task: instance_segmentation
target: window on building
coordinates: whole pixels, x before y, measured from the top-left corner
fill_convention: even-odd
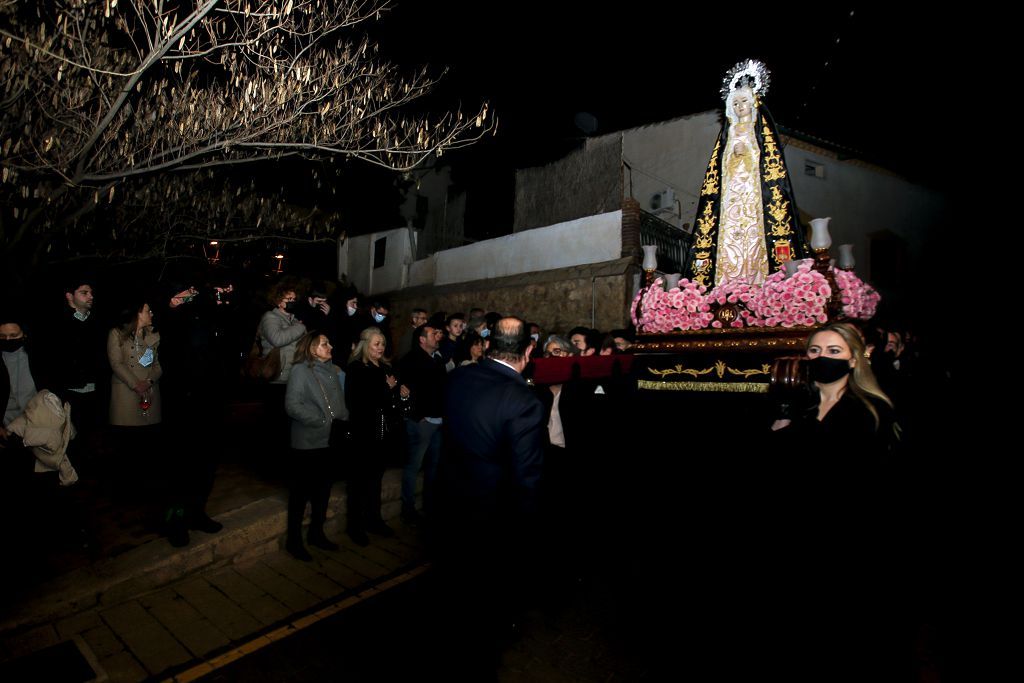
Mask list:
[[[805,160],[804,171],[805,175],[823,179],[825,178],[825,165],[821,163],[809,160]]]
[[[375,240],[374,247],[373,268],[375,269],[384,266],[385,261],[387,237],[383,237]]]

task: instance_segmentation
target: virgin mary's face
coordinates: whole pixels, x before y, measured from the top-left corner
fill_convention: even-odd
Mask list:
[[[744,88],[737,91],[733,99],[733,107],[734,111],[738,117],[742,118],[750,115],[752,111],[752,95],[749,89]]]

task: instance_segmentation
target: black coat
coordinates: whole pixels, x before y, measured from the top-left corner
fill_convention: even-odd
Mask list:
[[[377,365],[356,360],[349,364],[346,370],[345,389],[345,399],[349,414],[349,420],[353,434],[361,443],[381,441],[389,435],[380,432],[382,416],[390,423],[398,416],[397,407],[397,389],[392,389],[388,386],[386,378],[394,373],[390,366],[382,362]],[[388,424],[385,428],[392,428],[394,424]]]
[[[409,388],[411,405],[409,417],[417,421],[425,417],[442,417],[444,390],[448,374],[442,361],[432,357],[418,346],[403,357],[399,365],[399,378],[401,383]]]
[[[459,368],[451,374],[445,403],[446,447],[439,466],[439,485],[445,508],[459,525],[485,529],[495,522],[521,529],[536,512],[543,461],[544,408],[520,375],[510,368],[490,359],[485,359],[478,363]]]

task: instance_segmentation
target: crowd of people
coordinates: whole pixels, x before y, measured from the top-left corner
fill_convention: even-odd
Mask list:
[[[286,465],[288,484],[286,550],[298,560],[312,561],[307,545],[334,553],[341,548],[325,529],[331,489],[339,478],[347,483],[347,536],[359,547],[396,533],[382,517],[381,481],[387,467],[401,467],[401,521],[426,531],[462,597],[466,620],[510,621],[530,585],[525,567],[534,551],[544,555],[553,578],[577,575],[601,528],[621,511],[601,499],[621,485],[611,456],[631,448],[620,410],[631,397],[627,378],[567,379],[558,383],[529,381],[536,360],[629,354],[635,340],[631,329],[600,332],[583,326],[550,335],[537,324],[477,308],[465,313],[414,309],[407,323],[392,324],[387,300],[361,297],[353,288],[317,288],[286,280],[271,286],[260,319],[244,320],[230,282],[175,282],[134,294],[117,316],[98,317],[92,283],[76,279],[33,331],[25,320],[0,310],[0,347],[6,372],[0,372],[0,404],[5,405],[0,450],[4,487],[5,521],[24,526],[16,507],[31,499],[41,514],[31,522],[88,547],[90,513],[67,495],[83,472],[100,472],[155,504],[154,522],[174,547],[189,544],[191,532],[214,534],[223,528],[204,509],[214,480],[220,444],[210,436],[223,427],[225,407],[243,365],[266,404],[266,443]],[[788,454],[794,482],[811,473],[822,486],[816,519],[828,519],[837,556],[849,550],[848,541],[870,528],[878,540],[890,533],[880,493],[869,516],[854,499],[877,489],[902,442],[926,432],[926,416],[916,410],[925,373],[911,337],[901,331],[839,323],[818,330],[808,337],[804,360],[808,382],[763,430],[767,443]],[[808,443],[829,444],[834,456],[823,460],[806,447]],[[239,350],[248,341],[253,347],[246,365]]]
[[[222,445],[214,436],[222,425],[226,404],[239,380],[239,350],[246,325],[235,287],[226,279],[180,280],[123,293],[116,311],[98,295],[90,277],[69,278],[60,298],[55,292],[50,309],[26,315],[7,306],[0,310],[0,334],[5,372],[0,373],[0,394],[5,410],[0,436],[5,490],[18,494],[5,497],[13,512],[26,489],[49,512],[27,533],[65,540],[95,552],[87,510],[66,493],[83,472],[107,478],[111,488],[131,491],[154,508],[151,522],[175,547],[189,544],[191,532],[217,533],[222,527],[205,512]],[[269,287],[268,304],[256,325],[254,351],[258,366],[273,375],[252,383],[272,415],[280,415],[281,438],[277,445],[289,450],[290,514],[286,547],[295,557],[310,559],[300,536],[306,504],[313,506],[308,543],[325,549],[337,547],[322,531],[332,481],[344,476],[348,487],[348,534],[361,546],[369,542],[368,534],[393,534],[380,515],[380,483],[386,466],[402,466],[402,518],[411,525],[422,521],[415,500],[419,470],[433,482],[441,447],[442,403],[446,376],[458,367],[481,362],[500,315],[473,308],[469,314],[414,311],[408,328],[392,333],[388,301],[360,296],[353,288],[315,286],[287,279]],[[585,327],[541,341],[540,326],[530,323],[530,345],[538,357],[620,352],[633,340],[629,332],[620,330],[607,338]],[[45,449],[34,446],[43,425],[48,429]],[[424,505],[430,507],[432,491],[428,484]]]

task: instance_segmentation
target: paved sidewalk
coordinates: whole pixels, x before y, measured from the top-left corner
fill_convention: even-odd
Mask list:
[[[317,611],[340,602],[364,599],[422,566],[423,548],[415,532],[396,523],[397,537],[390,539],[375,537],[368,548],[355,547],[344,535],[332,534],[343,546],[337,553],[311,549],[316,561],[304,564],[278,549],[253,558],[240,553],[238,561],[214,562],[201,571],[152,590],[143,590],[135,594],[122,584],[99,595],[95,603],[75,613],[2,637],[2,657],[10,666],[16,659],[73,638],[87,658],[94,662],[100,680],[127,683],[182,674],[176,680],[191,680],[259,646],[262,641],[286,636],[303,619],[316,619]]]

